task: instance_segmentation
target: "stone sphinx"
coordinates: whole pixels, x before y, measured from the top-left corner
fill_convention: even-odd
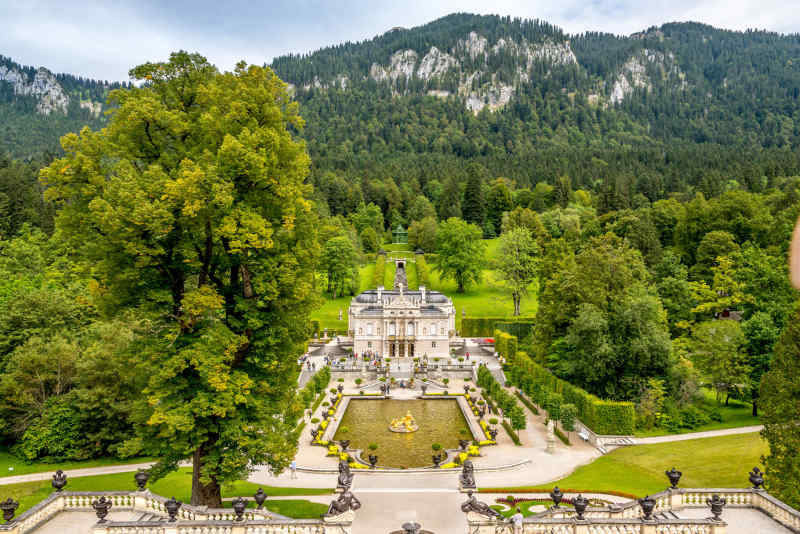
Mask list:
[[[472,491],[467,491],[468,500],[461,505],[461,510],[466,513],[473,512],[486,517],[495,519],[499,519],[503,517],[500,513],[493,509],[488,504],[478,501],[474,496]]]
[[[354,475],[351,473],[350,468],[346,460],[340,460],[338,467],[339,475],[337,483],[337,487],[342,488],[349,489],[352,484],[352,482]]]
[[[473,489],[476,488],[474,473],[474,468],[472,462],[469,460],[464,460],[462,467],[462,471],[460,475],[459,480],[461,488],[469,488]]]
[[[348,490],[340,494],[338,498],[331,502],[328,511],[325,515],[329,517],[340,515],[345,512],[358,510],[361,506],[360,501]]]

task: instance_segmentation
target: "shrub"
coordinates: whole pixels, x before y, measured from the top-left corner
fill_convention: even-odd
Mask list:
[[[504,429],[505,429],[507,433],[511,438],[515,445],[519,446],[522,444],[521,443],[517,435],[511,427],[508,421],[503,420],[502,425]]]
[[[315,418],[317,417],[313,418],[309,421],[313,424],[317,424],[319,422],[319,418]]]
[[[373,442],[368,445],[369,450],[374,451],[378,449],[378,444]]]
[[[345,426],[343,426],[339,428],[339,432],[340,432],[343,434],[349,433],[349,427]]]
[[[344,382],[344,378],[339,378],[338,377],[337,382]]]
[[[365,393],[362,389],[360,392],[359,390],[359,395],[364,395]]]
[[[431,445],[433,451],[438,451],[442,449],[442,448],[441,444],[437,443],[433,443],[432,446]]]
[[[326,401],[322,403],[323,407],[328,408],[326,407],[330,406],[329,402]]]
[[[329,391],[330,393],[335,395],[335,394],[339,393],[338,392],[336,388],[331,388]]]
[[[360,378],[356,378],[354,382],[357,386],[361,384],[364,381]]]
[[[492,418],[490,418],[489,421],[490,424],[495,425],[499,423],[498,418],[494,417]]]
[[[448,379],[450,378],[445,378],[441,381],[446,385],[448,385],[450,380]]]
[[[577,407],[573,404],[568,403],[561,406],[560,413],[560,421],[562,426],[566,431],[570,432],[575,430],[575,426],[577,415]]]

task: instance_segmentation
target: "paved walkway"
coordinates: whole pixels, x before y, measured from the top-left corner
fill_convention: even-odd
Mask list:
[[[763,425],[750,426],[699,432],[650,437],[638,438],[633,438],[634,445],[662,443],[712,437],[741,434],[760,432],[763,428]]]

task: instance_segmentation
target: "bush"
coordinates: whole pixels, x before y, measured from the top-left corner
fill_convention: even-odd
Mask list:
[[[493,425],[497,425],[499,421],[497,420],[499,419],[494,417],[489,419],[489,423]]]
[[[309,421],[313,424],[315,424],[319,423],[319,418],[315,418],[317,417],[313,418]]]
[[[520,400],[533,414],[538,415],[539,412],[536,406],[528,399],[521,394],[518,390],[515,394]]]
[[[378,444],[373,442],[368,445],[369,450],[374,451],[378,449]]]
[[[562,426],[566,431],[570,432],[575,430],[575,426],[577,415],[577,407],[573,404],[568,404],[561,405],[560,414],[560,421]]]
[[[515,445],[519,446],[522,444],[521,443],[517,435],[511,427],[508,422],[504,420],[502,423],[503,428],[505,429],[507,433],[511,438]]]
[[[375,264],[375,268],[373,276],[373,287],[384,286],[385,267],[385,255],[379,253],[376,258]]]
[[[82,424],[82,413],[74,406],[74,400],[70,394],[47,399],[45,412],[30,425],[13,449],[14,453],[29,461],[39,459],[51,462],[67,460],[84,460],[102,452],[95,449],[93,441],[88,438]]]
[[[442,449],[442,448],[441,444],[437,443],[433,443],[432,446],[431,445],[433,451],[438,451]]]
[[[465,337],[491,337],[497,329],[504,330],[516,335],[517,332],[511,331],[512,325],[518,325],[526,331],[530,330],[534,323],[534,319],[530,317],[521,317],[517,318],[511,317],[463,317],[461,323],[461,334]]]
[[[424,255],[416,255],[416,262],[418,282],[420,286],[425,286],[426,288],[430,288],[430,269],[427,263],[426,259]]]
[[[360,378],[356,378],[354,382],[357,386],[361,384],[364,381]]]
[[[337,382],[344,382],[344,378],[339,378],[338,377]]]

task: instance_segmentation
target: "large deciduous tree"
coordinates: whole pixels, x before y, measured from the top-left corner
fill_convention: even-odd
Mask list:
[[[480,282],[484,259],[484,245],[481,239],[482,233],[479,227],[456,218],[451,218],[440,224],[436,234],[436,247],[437,255],[434,263],[435,267],[441,274],[443,278],[451,278],[457,283],[457,292],[463,293],[467,285]]]
[[[114,109],[106,129],[66,135],[61,141],[66,154],[41,172],[49,198],[59,206],[58,229],[92,264],[98,295],[109,309],[131,308],[151,322],[149,339],[138,350],[149,371],[149,380],[131,416],[138,422],[138,438],[128,443],[127,451],[153,454],[161,458],[153,471],[156,477],[176,468],[186,457],[193,460],[192,504],[221,506],[220,484],[244,476],[253,464],[267,464],[280,470],[291,460],[296,444],[293,428],[299,411],[294,396],[295,358],[309,332],[307,316],[314,302],[313,273],[319,252],[308,184],[309,158],[303,144],[292,137],[304,124],[283,83],[270,69],[239,64],[234,72],[220,73],[200,55],[178,52],[165,63],[148,63],[132,69],[129,75],[142,82],[141,87],[111,92]]]
[[[800,373],[800,307],[796,307],[781,336],[775,347],[770,369],[764,376],[761,382],[761,420],[764,425],[762,436],[769,442],[769,454],[764,458],[767,486],[770,492],[794,508],[800,507],[800,466],[797,455],[800,448],[800,385],[798,378]]]
[[[496,265],[500,278],[510,290],[514,306],[514,315],[519,317],[521,300],[527,293],[529,286],[537,279],[539,247],[528,229],[524,227],[517,227],[502,234],[499,241]]]

